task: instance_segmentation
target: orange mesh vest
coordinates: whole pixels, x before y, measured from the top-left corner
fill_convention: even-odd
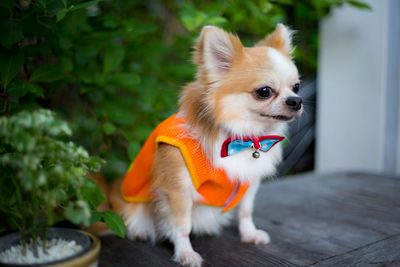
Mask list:
[[[165,143],[179,148],[182,154],[191,177],[192,182],[196,190],[203,198],[199,203],[214,206],[224,207],[222,212],[226,212],[236,206],[247,190],[250,185],[231,182],[223,169],[218,169],[212,166],[211,162],[207,159],[202,150],[198,141],[189,137],[185,127],[185,119],[183,115],[179,113],[172,116],[161,123],[152,133],[148,138],[126,174],[121,189],[122,195],[125,200],[131,202],[144,202],[151,201],[153,192],[149,192],[151,171],[155,152],[159,143]]]

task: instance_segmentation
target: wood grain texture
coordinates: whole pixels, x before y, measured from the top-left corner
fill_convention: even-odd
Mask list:
[[[362,247],[341,255],[333,256],[330,258],[320,262],[318,262],[312,266],[316,267],[329,266],[382,266],[400,266],[400,257],[399,253],[400,247],[400,235],[396,235],[391,237],[390,237]]]
[[[325,175],[309,174],[267,182],[262,185],[256,199],[254,216],[256,225],[270,233],[272,242],[266,246],[257,246],[240,243],[235,221],[217,237],[191,237],[194,249],[200,253],[205,261],[203,266],[368,266],[396,266],[400,264],[400,179],[356,173],[342,174]],[[114,236],[102,237],[102,250],[100,256],[100,266],[180,266],[171,260],[173,248],[168,242],[159,243],[154,246],[148,243],[124,240]]]

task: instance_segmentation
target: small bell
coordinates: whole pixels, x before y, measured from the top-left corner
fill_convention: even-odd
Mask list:
[[[256,150],[252,153],[253,158],[258,159],[260,157],[260,153]]]

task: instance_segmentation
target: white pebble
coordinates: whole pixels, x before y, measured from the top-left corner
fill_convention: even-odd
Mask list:
[[[68,257],[74,254],[83,248],[82,246],[75,243],[75,241],[67,241],[63,239],[57,239],[53,238],[53,239],[47,241],[46,245],[47,249],[47,254],[43,254],[42,242],[39,238],[38,244],[38,248],[39,256],[37,259],[34,255],[32,245],[31,243],[27,245],[27,252],[25,256],[22,253],[22,244],[17,245],[10,248],[0,253],[0,262],[5,263],[21,264],[22,263],[44,263]]]

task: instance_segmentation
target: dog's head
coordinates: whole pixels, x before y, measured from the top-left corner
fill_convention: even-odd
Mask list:
[[[207,26],[203,28],[195,48],[194,60],[198,68],[197,81],[186,88],[180,103],[184,106],[186,101],[199,106],[190,110],[197,110],[197,116],[212,116],[212,122],[234,135],[260,135],[280,124],[290,121],[301,115],[303,109],[302,104],[302,99],[297,95],[300,85],[298,70],[291,59],[292,48],[290,31],[283,25],[279,24],[274,31],[252,48],[244,47],[238,37],[226,32],[216,26]],[[199,99],[187,99],[191,97]],[[200,92],[192,93],[196,90]]]

